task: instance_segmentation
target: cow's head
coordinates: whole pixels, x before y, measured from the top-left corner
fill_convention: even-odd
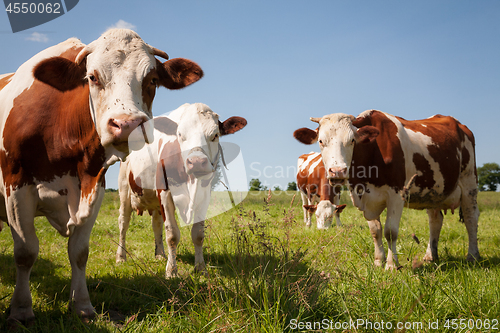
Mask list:
[[[130,133],[140,125],[147,142],[151,140],[153,133],[153,126],[142,126],[146,121],[152,118],[152,104],[157,86],[163,86],[169,89],[179,89],[194,83],[204,75],[201,68],[190,60],[178,58],[161,63],[155,56],[168,59],[168,54],[148,45],[133,31],[125,29],[111,29],[104,33],[100,38],[84,47],[74,59],[55,57],[44,60],[34,68],[34,75],[37,79],[50,85],[61,91],[67,91],[88,84],[89,94],[89,109],[102,145],[117,157],[124,158],[129,152],[128,142]]]
[[[219,144],[219,137],[234,133],[245,127],[247,123],[245,119],[241,117],[231,117],[223,122],[219,122],[219,116],[206,105],[201,103],[194,104],[187,104],[183,106],[184,109],[177,127],[177,137],[181,151],[185,169],[187,174],[203,179],[212,177],[222,152],[222,148]]]
[[[328,200],[322,200],[316,205],[306,205],[302,206],[310,213],[315,213],[316,217],[317,227],[319,229],[328,229],[332,225],[334,214],[340,214],[346,206],[345,204],[336,206],[338,205],[333,204]]]
[[[318,123],[319,127],[315,130],[304,128],[299,129],[294,132],[294,137],[299,141],[305,144],[312,144],[318,141],[321,150],[322,158],[327,173],[327,177],[331,185],[339,185],[343,184],[348,180],[355,144],[365,144],[374,141],[380,132],[374,126],[365,126],[358,128],[353,125],[355,117],[351,115],[341,114],[332,114],[319,118],[311,118],[311,121]]]

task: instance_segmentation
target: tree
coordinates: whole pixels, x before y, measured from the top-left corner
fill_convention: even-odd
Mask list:
[[[273,192],[274,191],[282,191],[279,185],[278,185],[274,186]]]
[[[477,168],[478,175],[479,191],[497,191],[497,186],[500,182],[500,166],[496,163],[485,163],[482,167]]]
[[[289,182],[287,187],[287,191],[297,191],[297,183],[295,182]]]
[[[258,191],[265,190],[265,187],[264,187],[259,179],[251,179],[250,183],[249,181],[249,187],[250,185],[249,191]]]

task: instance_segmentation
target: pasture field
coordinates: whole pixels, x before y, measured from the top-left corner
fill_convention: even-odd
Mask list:
[[[164,279],[166,261],[154,259],[154,242],[149,215],[133,217],[127,240],[129,254],[127,263],[115,264],[118,235],[118,193],[107,192],[90,240],[90,253],[87,268],[87,281],[91,299],[99,316],[85,324],[68,311],[70,272],[66,249],[67,240],[59,235],[44,218],[37,218],[36,223],[41,251],[30,276],[36,323],[30,327],[17,329],[22,332],[335,332],[457,332],[500,331],[500,193],[480,193],[479,249],[483,259],[477,263],[467,263],[467,233],[456,212],[445,216],[439,247],[440,261],[432,264],[421,264],[428,238],[428,225],[425,211],[405,210],[400,225],[398,248],[401,270],[386,271],[373,265],[373,242],[362,214],[351,205],[345,192],[341,201],[349,205],[341,215],[343,226],[322,230],[304,227],[300,194],[292,201],[294,192],[274,192],[269,199],[267,192],[251,192],[245,200],[235,208],[207,221],[204,251],[208,274],[194,274],[194,251],[190,237],[190,227],[181,228],[182,238],[178,248],[179,278]],[[0,236],[0,331],[5,331],[8,306],[15,286],[15,272],[12,241],[9,228],[5,227]],[[411,234],[418,236],[419,245]]]

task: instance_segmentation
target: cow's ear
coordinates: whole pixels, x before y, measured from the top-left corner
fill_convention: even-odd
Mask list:
[[[171,90],[177,89],[181,89],[191,84],[196,82],[203,77],[203,72],[200,66],[194,62],[190,60],[182,58],[175,58],[162,63],[157,60],[157,69],[159,77],[159,84]]]
[[[226,135],[228,134],[232,134],[240,130],[245,127],[247,123],[246,119],[241,117],[235,116],[234,116],[227,119],[223,122],[219,122],[219,128],[220,136]]]
[[[316,130],[312,130],[304,127],[297,130],[293,133],[294,138],[295,138],[300,142],[306,144],[312,144],[318,141],[318,127]]]
[[[312,214],[313,212],[314,214],[317,209],[317,205],[303,205],[303,206],[308,212]]]
[[[379,134],[379,130],[376,128],[372,126],[363,126],[356,131],[356,142],[364,144],[372,142],[376,139]]]
[[[336,206],[335,211],[335,213],[339,213],[339,214],[343,211],[346,206],[346,204],[342,204],[344,205],[340,205]]]
[[[85,77],[86,73],[86,61],[83,61],[79,64],[62,57],[52,57],[42,61],[34,67],[33,74],[36,79],[49,85],[63,92],[74,89],[86,83]]]

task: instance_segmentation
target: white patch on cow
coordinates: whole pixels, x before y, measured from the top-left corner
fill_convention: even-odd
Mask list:
[[[309,171],[309,175],[313,174],[314,172],[317,175],[319,175],[319,172],[316,172],[316,170],[318,167],[321,162],[322,164],[322,159],[320,158],[318,158],[318,160],[311,164],[308,171]],[[320,157],[320,155],[319,153],[315,153],[315,158]]]
[[[298,172],[303,172],[307,167],[308,169],[309,165],[313,159],[317,157],[320,153],[312,152],[307,155],[307,158],[303,159],[299,159],[297,168]]]
[[[409,181],[415,174],[422,177],[422,171],[417,172],[416,167],[413,161],[413,156],[417,153],[422,155],[429,163],[430,167],[433,172],[433,176],[435,183],[434,188],[444,189],[444,179],[438,163],[429,155],[429,146],[435,146],[439,148],[434,142],[432,138],[420,132],[416,132],[404,127],[397,118],[389,114],[385,114],[387,118],[391,120],[396,126],[398,130],[397,136],[400,142],[403,152],[406,166],[405,183]],[[410,190],[410,194],[420,192],[424,196],[432,190],[430,189],[421,190],[418,186],[414,185]]]

